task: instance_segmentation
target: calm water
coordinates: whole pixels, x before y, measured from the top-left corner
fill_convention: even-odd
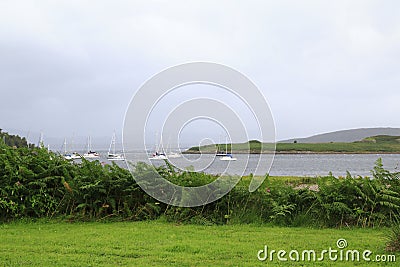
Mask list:
[[[353,175],[370,176],[375,161],[381,157],[385,168],[392,171],[396,170],[399,166],[400,160],[400,154],[297,154],[295,155],[276,155],[271,169],[270,174],[276,176],[307,176],[328,175],[330,171],[336,176],[345,176],[347,170]],[[197,155],[185,155],[185,157],[193,161],[192,166],[198,164],[202,165],[205,172],[215,174],[223,173],[229,163],[229,173],[234,174],[248,174],[253,172],[258,161],[258,155],[250,155],[236,154],[237,161],[228,162],[220,161],[219,157],[214,158],[214,155],[204,155],[200,160]],[[134,162],[138,160],[148,158],[142,153],[127,153],[129,160]],[[184,158],[179,159],[171,159],[177,165],[181,167],[186,167],[190,165],[183,166]],[[163,161],[151,161],[156,165],[164,164]],[[118,162],[119,166],[126,167],[126,162]],[[248,157],[248,164],[244,170],[243,165],[246,161]],[[108,161],[102,158],[102,161],[106,162]]]
[[[315,155],[276,155],[275,160],[271,169],[271,175],[298,175],[302,176],[307,175],[327,175],[331,171],[336,176],[345,176],[347,170],[353,175],[369,176],[376,160],[381,157],[385,168],[392,171],[396,170],[400,162],[400,154],[385,154],[381,155],[377,154],[335,154],[319,155],[313,154]]]

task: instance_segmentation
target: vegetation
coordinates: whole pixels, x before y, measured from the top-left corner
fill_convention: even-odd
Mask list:
[[[14,149],[0,143],[0,219],[5,220],[27,217],[42,218],[40,217],[68,216],[85,219],[98,218],[105,216],[115,216],[130,217],[134,219],[142,219],[151,217],[146,212],[147,205],[154,201],[141,191],[128,171],[114,164],[104,166],[98,161],[91,162],[83,159],[81,164],[75,164],[43,148],[22,148]]]
[[[381,160],[377,161],[372,173],[374,180],[367,177],[354,177],[350,174],[340,179],[331,176],[315,178],[273,178],[268,176],[262,186],[255,192],[249,194],[248,187],[252,177],[243,177],[232,191],[219,200],[204,206],[189,208],[175,207],[160,203],[143,192],[127,169],[120,168],[116,164],[103,166],[99,161],[88,161],[83,159],[81,164],[75,164],[43,148],[22,148],[14,149],[2,144],[0,148],[0,220],[7,221],[22,218],[48,218],[61,217],[71,220],[135,220],[154,219],[162,217],[171,222],[205,224],[259,223],[259,224],[272,223],[276,225],[291,226],[342,227],[352,226],[367,227],[390,226],[399,219],[400,205],[400,183],[397,173],[392,173],[384,169]],[[172,166],[158,168],[160,175],[174,183],[186,186],[200,186],[212,181],[217,177],[203,173],[176,171]],[[150,166],[143,163],[137,165],[135,175],[145,175],[150,172]]]
[[[217,226],[187,225],[166,223],[161,220],[151,221],[100,223],[96,222],[76,223],[65,223],[52,220],[48,222],[41,220],[36,222],[22,221],[0,225],[0,262],[5,266],[267,266],[279,266],[283,265],[292,266],[303,266],[307,264],[318,266],[380,266],[378,262],[331,262],[326,256],[324,261],[316,262],[281,262],[277,260],[261,262],[257,258],[257,252],[267,245],[269,249],[301,250],[312,249],[319,252],[330,247],[336,248],[336,241],[341,238],[347,239],[348,249],[356,249],[362,251],[367,249],[373,252],[373,256],[379,254],[395,254],[398,262],[399,253],[388,252],[384,251],[385,243],[385,229],[324,229],[294,228],[252,225],[229,225]],[[385,262],[382,266],[399,266],[396,262]]]
[[[358,142],[369,143],[377,143],[384,144],[382,143],[391,144],[400,144],[400,136],[381,135],[377,135],[379,136],[374,136],[365,138]]]
[[[391,228],[388,235],[387,236],[388,241],[386,249],[388,251],[400,251],[400,224],[398,223]]]
[[[297,141],[293,143],[277,143],[275,151],[278,153],[400,153],[400,136],[389,136],[381,135],[367,138],[360,141],[349,143],[298,143]],[[273,145],[252,140],[246,143],[228,144],[228,151],[232,151],[234,153],[268,153],[273,149]],[[211,153],[215,153],[216,147],[219,148],[226,146],[222,144],[218,144],[216,145],[210,145],[199,147],[193,147],[187,150],[186,153]]]
[[[13,146],[18,147],[27,147],[28,145],[28,143],[25,137],[21,137],[17,135],[11,135],[6,132],[2,132],[2,129],[0,129],[0,140],[6,144],[7,145],[13,147]],[[31,143],[30,146],[33,146]]]
[[[340,238],[345,238],[356,248],[374,248],[374,252],[399,250],[399,234],[397,223],[400,219],[400,187],[399,174],[384,170],[382,162],[379,158],[372,172],[372,178],[348,175],[344,177],[271,177],[267,175],[264,184],[255,192],[249,194],[248,189],[252,176],[244,177],[232,191],[219,200],[204,206],[188,208],[169,206],[149,197],[136,183],[129,171],[114,165],[103,165],[99,162],[83,160],[78,165],[42,148],[13,148],[0,142],[0,220],[9,223],[0,224],[0,232],[2,239],[0,246],[0,261],[7,265],[125,265],[163,265],[167,264],[192,265],[234,265],[239,262],[244,265],[257,265],[255,244],[261,247],[265,244],[278,248],[289,247],[324,249]],[[213,181],[216,177],[202,173],[177,171],[168,165],[157,169],[161,176],[177,184],[188,186],[199,186]],[[148,173],[151,167],[143,163],[137,165],[135,175]],[[388,232],[388,242],[380,238],[383,232]],[[99,224],[99,222],[119,221],[119,222]],[[294,226],[298,228],[279,228],[284,226]],[[61,221],[74,222],[73,224],[55,222]],[[126,221],[145,221],[131,224]],[[354,230],[348,232],[334,228]],[[30,220],[40,220],[34,224]],[[85,224],[80,224],[84,221],[91,221]],[[389,232],[386,227],[393,227]]]
[[[394,144],[388,143],[389,144],[376,143],[358,142],[356,143],[317,143],[313,144],[297,143],[278,143],[277,146],[276,152],[288,153],[293,152],[302,152],[325,153],[400,153],[400,144]]]

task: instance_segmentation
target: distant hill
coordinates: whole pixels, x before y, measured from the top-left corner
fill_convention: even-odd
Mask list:
[[[319,143],[342,142],[353,142],[360,141],[367,138],[386,135],[387,136],[400,136],[400,128],[361,128],[357,129],[354,129],[337,131],[328,133],[320,134],[305,138],[296,138],[285,140],[279,141],[279,143],[292,143],[296,141],[299,143]]]

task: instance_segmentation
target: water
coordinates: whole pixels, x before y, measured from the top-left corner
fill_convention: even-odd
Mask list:
[[[400,161],[400,154],[280,154],[275,156],[272,166],[270,170],[270,175],[277,176],[319,176],[328,175],[330,171],[335,176],[345,176],[347,170],[353,175],[370,176],[375,162],[378,158],[382,158],[384,168],[393,171],[398,169]],[[237,161],[232,161],[228,162],[220,161],[219,157],[212,155],[203,154],[203,158],[199,159],[199,155],[184,155],[187,159],[196,160],[193,165],[209,166],[203,169],[206,173],[219,174],[223,173],[229,163],[229,174],[247,175],[253,172],[258,161],[258,155],[236,154]],[[145,154],[141,153],[127,153],[128,159],[133,162],[138,160],[147,158]],[[184,161],[183,158],[171,159],[175,164],[182,167],[180,163]],[[159,165],[164,164],[163,161],[151,161],[155,165]],[[126,168],[126,162],[117,162],[118,165]],[[243,165],[249,158],[247,167],[243,173]],[[110,163],[105,159],[100,159],[106,163]],[[189,165],[183,166],[188,167]]]
[[[400,163],[400,154],[318,154],[297,154],[295,155],[276,155],[270,174],[278,176],[292,175],[295,176],[309,176],[328,175],[330,171],[335,176],[345,176],[348,170],[352,175],[371,176],[371,172],[377,159],[381,157],[385,168],[391,171],[395,171]]]

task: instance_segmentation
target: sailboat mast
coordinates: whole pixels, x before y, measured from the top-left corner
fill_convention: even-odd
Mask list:
[[[38,145],[38,147],[43,147],[44,146],[43,137],[43,132],[41,132],[40,135]]]
[[[157,154],[159,150],[158,139],[158,132],[156,132],[155,137],[155,151]]]
[[[65,137],[64,142],[64,155],[68,154],[67,153],[67,142]]]
[[[115,156],[116,151],[115,147],[116,137],[116,136],[115,131],[112,137],[112,143],[111,141],[112,151]]]
[[[27,146],[29,149],[30,145],[29,140],[30,129],[27,134],[26,140],[27,142]],[[3,138],[5,141],[5,136]]]
[[[72,133],[71,145],[70,145],[72,153],[73,152],[75,152],[74,143],[74,135],[76,134]]]
[[[159,145],[161,149],[161,153],[164,153],[164,151],[162,139],[162,132],[160,135],[160,145]]]
[[[113,141],[113,137],[115,136],[112,136],[112,137],[109,148],[108,153],[109,154],[111,154],[112,147]]]

